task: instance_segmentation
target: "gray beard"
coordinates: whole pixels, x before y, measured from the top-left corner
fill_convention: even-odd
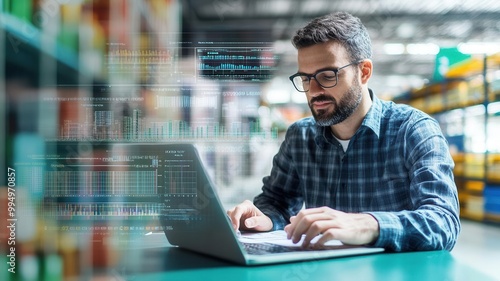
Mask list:
[[[319,126],[330,126],[338,124],[346,120],[358,107],[362,99],[361,88],[359,84],[356,84],[348,90],[342,99],[337,104],[337,101],[333,99],[328,99],[333,102],[334,110],[332,111],[322,110],[314,111],[312,106],[309,104],[312,114],[316,121]]]

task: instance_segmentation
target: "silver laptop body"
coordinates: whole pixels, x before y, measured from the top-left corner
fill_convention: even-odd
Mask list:
[[[376,253],[384,251],[383,247],[379,248],[356,246],[340,246],[330,249],[313,251],[309,250],[301,250],[297,247],[296,251],[283,253],[249,254],[233,229],[225,210],[217,195],[215,187],[206,170],[195,146],[191,144],[157,144],[164,154],[160,158],[164,159],[159,168],[163,171],[163,176],[159,173],[158,187],[160,200],[165,204],[160,216],[160,221],[166,236],[170,244],[193,251],[243,265],[256,265],[320,259]]]

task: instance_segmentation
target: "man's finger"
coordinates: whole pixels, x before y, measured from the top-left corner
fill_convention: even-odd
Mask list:
[[[337,236],[339,235],[337,234],[343,231],[341,229],[337,229],[331,228],[320,237],[313,246],[314,248],[319,249],[323,248],[324,246],[328,241],[336,239],[336,240],[340,240]]]
[[[315,222],[325,220],[331,220],[330,216],[322,212],[318,213],[314,212],[301,218],[297,216],[297,219],[289,230],[290,232],[289,236],[292,240],[293,243],[298,243],[301,239],[303,234],[307,233],[313,224]],[[319,234],[321,230],[316,230]]]
[[[258,231],[267,231],[271,230],[273,225],[272,224],[271,220],[266,216],[255,216],[245,220],[245,225],[248,229],[252,229]]]
[[[237,220],[235,220],[234,216],[233,218],[233,213],[231,211],[227,211],[227,214],[230,220],[232,226],[234,230],[237,230],[239,226]]]
[[[307,248],[310,246],[310,242],[317,236],[325,231],[334,227],[334,225],[333,221],[329,220],[321,220],[321,219],[312,223],[305,233],[304,239],[302,245],[303,248]]]
[[[228,211],[228,214],[229,216],[234,229],[237,230],[239,229],[240,225],[240,220],[244,213],[246,208],[242,207],[242,205],[241,204],[231,209],[233,210]]]

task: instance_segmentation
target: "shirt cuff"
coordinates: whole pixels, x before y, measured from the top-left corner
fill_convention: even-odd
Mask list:
[[[282,216],[278,213],[273,211],[267,210],[264,209],[264,210],[261,209],[262,212],[272,220],[273,226],[272,231],[279,230],[283,230],[287,223],[285,221]]]
[[[396,251],[401,248],[401,241],[404,230],[400,220],[398,216],[392,213],[384,212],[367,212],[371,215],[378,221],[379,227],[379,237],[371,246],[377,247],[388,248],[392,249]]]

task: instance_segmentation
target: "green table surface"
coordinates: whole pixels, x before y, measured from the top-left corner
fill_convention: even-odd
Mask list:
[[[121,261],[115,268],[113,275],[122,277],[126,280],[144,280],[148,281],[159,280],[256,280],[260,281],[269,280],[277,281],[322,280],[382,280],[386,281],[395,280],[399,281],[406,280],[496,280],[455,259],[449,252],[445,251],[411,252],[407,253],[390,253],[386,252],[368,255],[281,264],[248,267],[237,265],[174,247],[163,246],[143,249],[126,250],[122,252]]]

